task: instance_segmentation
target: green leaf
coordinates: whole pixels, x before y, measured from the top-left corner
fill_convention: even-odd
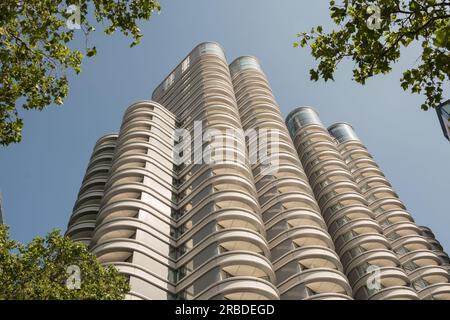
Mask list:
[[[87,54],[88,57],[92,57],[96,55],[97,53],[96,47],[95,46],[92,48],[88,49]]]
[[[0,300],[17,300],[82,299],[99,300],[112,299],[116,300],[124,299],[125,295],[130,289],[128,280],[112,266],[104,267],[99,264],[96,258],[83,244],[77,243],[62,235],[60,231],[54,230],[45,237],[37,237],[25,246],[9,238],[9,230],[7,226],[0,224],[0,283]],[[79,287],[71,286],[77,278],[73,276],[73,269],[78,270]]]

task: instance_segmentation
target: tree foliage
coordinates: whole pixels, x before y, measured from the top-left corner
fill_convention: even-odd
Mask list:
[[[18,108],[42,110],[51,104],[61,105],[68,94],[68,81],[66,71],[71,70],[77,73],[81,72],[81,67],[84,56],[93,57],[97,52],[95,46],[86,48],[86,53],[70,49],[69,44],[77,34],[86,37],[96,29],[88,20],[88,10],[97,23],[103,23],[105,33],[109,35],[118,30],[127,36],[132,36],[131,46],[138,44],[142,36],[141,32],[137,24],[139,20],[149,20],[153,12],[161,10],[158,2],[154,0],[0,0],[0,145],[7,145],[11,143],[20,142],[23,122],[18,113]],[[76,6],[74,10],[69,10],[72,6]]]
[[[103,300],[122,299],[129,290],[128,281],[113,266],[103,267],[98,263],[94,255],[90,253],[85,245],[71,241],[68,237],[64,237],[60,231],[53,231],[45,237],[37,237],[25,246],[9,238],[8,228],[0,224],[0,299],[29,300],[72,299],[90,299]]]
[[[449,85],[450,75],[450,1],[446,0],[342,0],[340,1],[330,1],[330,14],[333,21],[337,24],[338,28],[328,33],[324,32],[323,27],[319,26],[312,28],[311,32],[303,32],[298,34],[298,42],[294,43],[294,47],[310,47],[312,55],[318,62],[317,68],[310,70],[310,79],[316,81],[321,78],[326,81],[333,80],[333,76],[339,63],[345,59],[351,59],[355,64],[353,71],[353,79],[363,85],[367,79],[375,75],[390,73],[393,63],[397,62],[401,55],[401,50],[415,43],[420,45],[421,54],[416,63],[403,73],[401,80],[401,85],[404,90],[409,90],[414,93],[424,93],[427,99],[420,107],[425,110],[435,107],[443,100],[443,88]]]

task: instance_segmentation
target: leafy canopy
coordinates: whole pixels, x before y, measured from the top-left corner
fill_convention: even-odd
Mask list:
[[[401,85],[404,90],[409,90],[414,93],[425,93],[426,101],[420,106],[424,110],[435,107],[443,100],[443,88],[448,86],[450,78],[450,1],[446,0],[343,0],[341,1],[330,1],[330,16],[338,26],[338,30],[334,30],[329,33],[324,32],[322,26],[314,27],[309,33],[303,32],[298,34],[298,42],[294,43],[294,47],[310,47],[312,55],[318,62],[317,68],[310,70],[310,79],[316,81],[321,78],[326,81],[332,80],[338,64],[345,59],[353,60],[355,64],[353,71],[353,79],[363,85],[367,79],[378,74],[385,74],[391,72],[391,65],[401,57],[401,49],[416,43],[421,46],[421,54],[416,65],[405,71],[401,79]]]
[[[78,299],[112,300],[122,299],[129,290],[128,281],[113,266],[103,267],[98,263],[94,255],[90,253],[85,245],[71,241],[68,237],[62,236],[60,231],[53,231],[44,238],[38,236],[25,246],[9,238],[8,228],[0,224],[0,300],[8,299],[21,300]]]
[[[95,47],[87,48],[85,56],[81,51],[70,49],[68,45],[74,38],[77,33],[83,35],[87,38],[95,29],[87,19],[88,11],[93,11],[93,16],[97,23],[105,24],[104,32],[109,35],[119,29],[124,35],[132,37],[131,47],[138,44],[142,36],[141,32],[137,24],[138,20],[149,20],[155,10],[159,12],[160,6],[156,0],[0,0],[0,146],[20,142],[23,122],[18,113],[18,107],[41,110],[53,103],[59,105],[63,103],[68,94],[68,82],[66,71],[71,70],[77,73],[81,72],[81,67],[84,56],[93,57],[97,52]]]

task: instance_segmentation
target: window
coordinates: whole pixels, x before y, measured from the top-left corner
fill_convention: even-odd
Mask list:
[[[166,79],[164,86],[164,90],[166,90],[173,84],[174,80],[175,77],[173,73],[169,75]]]
[[[362,263],[364,264],[359,265],[356,269],[357,272],[359,276],[362,276],[366,274],[371,266],[372,265],[366,262]]]
[[[337,226],[340,227],[350,221],[352,220],[348,219],[345,215],[344,217],[337,219],[336,222]]]
[[[349,232],[343,234],[342,236],[345,242],[350,240],[354,238],[354,237],[358,235],[353,231],[349,231]]]
[[[403,247],[399,247],[399,248],[395,250],[396,253],[402,255],[407,253],[410,252],[407,248]]]
[[[261,70],[261,69],[257,60],[253,57],[246,56],[238,59],[234,62],[232,64],[230,67],[231,71],[232,74],[236,73],[242,70],[248,69],[252,69]]]
[[[391,225],[393,224],[387,219],[382,221],[381,221],[380,225],[382,226],[380,227],[386,228],[390,226]]]
[[[365,252],[366,251],[362,248],[358,246],[358,247],[353,248],[350,250],[350,254],[352,257],[356,257]]]
[[[169,268],[168,279],[168,281],[172,283],[173,284],[177,282],[177,271],[171,268]]]
[[[220,46],[214,43],[203,43],[198,47],[198,51],[200,56],[206,54],[214,54],[224,59],[225,59],[225,55],[224,55],[223,51]]]
[[[410,271],[410,272],[418,268],[419,267],[416,263],[412,262],[408,262],[404,264],[403,263],[403,267],[406,271]]]
[[[401,237],[400,235],[395,232],[392,233],[386,236],[388,239],[392,241],[397,239]]]
[[[188,56],[182,63],[182,73],[183,73],[189,68],[190,64],[190,57]]]
[[[418,291],[423,289],[430,285],[427,281],[423,279],[419,279],[419,280],[413,282],[412,284],[414,288],[414,289]]]

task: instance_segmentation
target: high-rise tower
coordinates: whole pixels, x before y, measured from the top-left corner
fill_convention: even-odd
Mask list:
[[[445,254],[432,234],[423,229],[408,240],[400,225],[397,229],[400,237],[396,243],[384,219],[391,214],[377,210],[382,205],[371,197],[376,194],[376,181],[368,190],[349,152],[363,147],[358,140],[341,138],[341,126],[332,127],[328,133],[312,109],[298,109],[289,116],[286,126],[266,78],[256,58],[244,55],[228,65],[223,49],[217,43],[207,42],[196,46],[153,92],[152,101],[141,101],[130,106],[125,113],[119,133],[104,136],[96,143],[68,226],[67,235],[87,245],[102,264],[112,264],[129,279],[131,289],[127,299],[387,299],[450,298],[445,272]],[[413,253],[409,259],[397,250],[401,242]],[[427,281],[426,292],[421,290],[419,280]],[[418,264],[413,270],[408,269],[409,261]],[[391,217],[409,217],[405,211]]]
[[[448,299],[450,295],[449,275],[446,267],[442,266],[444,262],[434,251],[439,248],[429,241],[430,237],[416,224],[404,205],[370,154],[355,133],[350,125],[343,123],[338,123],[329,128],[330,134],[336,139],[338,150],[363,194],[369,207],[374,214],[375,219],[381,227],[383,233],[390,243],[392,249],[398,257],[402,267],[410,279],[411,285],[421,299]]]
[[[409,285],[410,283],[396,255],[391,249],[390,243],[384,235],[381,228],[348,167],[340,153],[334,139],[323,125],[315,111],[310,108],[305,107],[295,109],[286,119],[302,162],[306,171],[330,233],[336,246],[336,251],[340,255],[345,271],[352,286],[354,297],[358,299],[381,299],[390,298],[417,299],[416,293]],[[374,276],[374,268],[378,268],[379,286],[368,279]]]
[[[270,148],[274,148],[278,159],[277,167],[272,174],[260,174],[265,166],[258,161],[253,166],[253,173],[260,204],[262,209],[261,214],[265,225],[274,270],[277,276],[277,285],[282,299],[348,299],[351,294],[351,289],[346,278],[342,273],[343,269],[338,257],[334,250],[334,245],[322,216],[289,134],[267,80],[256,58],[246,56],[236,59],[230,66],[234,88],[242,123],[244,129],[270,130],[276,128],[278,133],[273,141],[269,138]]]

